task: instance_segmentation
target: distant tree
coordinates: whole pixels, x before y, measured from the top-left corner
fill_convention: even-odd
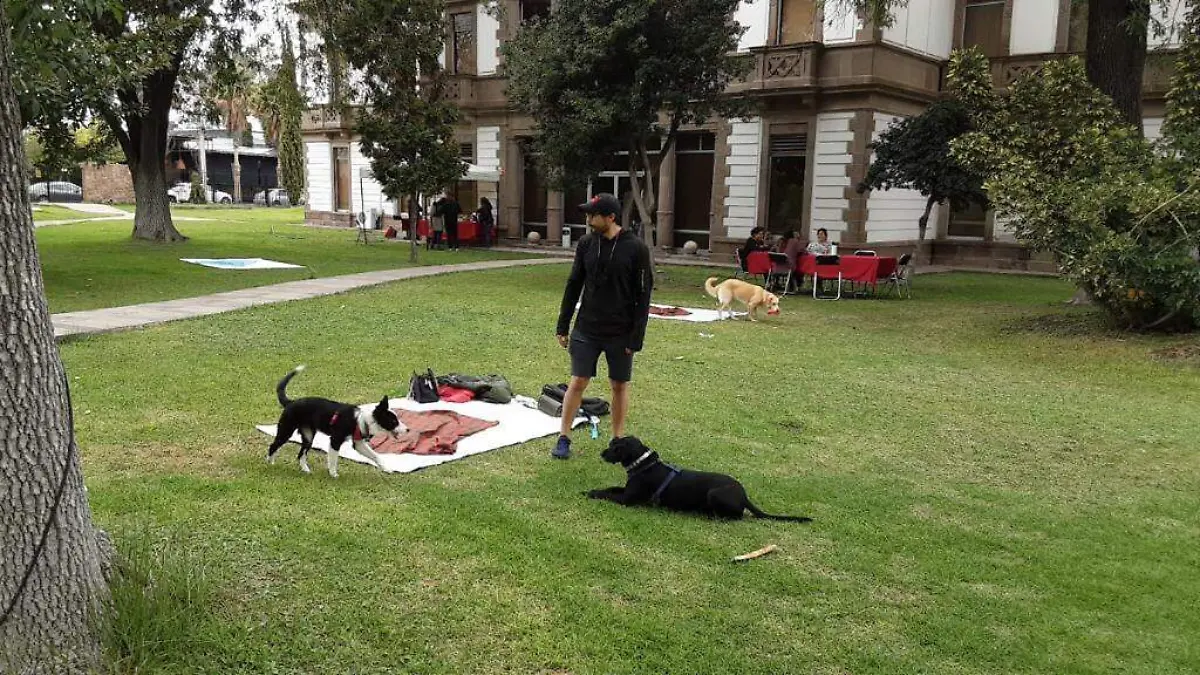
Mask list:
[[[450,186],[464,175],[466,169],[454,136],[454,125],[459,118],[457,106],[447,98],[446,74],[440,63],[445,25],[445,3],[441,0],[304,0],[299,7],[323,27],[321,33],[327,53],[338,54],[355,75],[356,88],[348,95],[363,104],[354,112],[363,154],[371,159],[371,173],[389,199],[400,201],[407,198],[412,226],[411,260],[417,260],[416,225],[418,219],[416,195],[433,194]]]
[[[919,242],[924,242],[931,211],[934,205],[950,203],[954,208],[965,208],[974,203],[987,208],[988,200],[983,187],[983,176],[964,167],[951,156],[951,141],[972,130],[968,111],[959,101],[948,99],[936,102],[920,114],[900,121],[885,130],[871,146],[875,154],[864,181],[858,187],[859,192],[870,190],[909,189],[917,191],[926,198],[925,210],[918,220]]]
[[[12,63],[23,123],[39,130],[47,151],[61,152],[74,129],[93,119],[101,119],[121,147],[131,174],[136,200],[133,237],[161,241],[180,241],[186,239],[172,224],[164,165],[170,113],[182,96],[202,95],[203,84],[233,66],[246,49],[245,30],[259,20],[253,4],[244,0],[56,0],[50,2],[3,0],[13,24]]]
[[[633,201],[640,218],[647,241],[656,221],[657,191],[661,165],[684,125],[703,123],[713,117],[739,117],[751,111],[747,101],[725,95],[729,84],[747,72],[751,63],[735,54],[743,29],[731,19],[739,0],[560,0],[548,18],[527,24],[504,47],[509,99],[536,120],[537,128],[532,148],[549,183],[561,189],[584,184],[619,153],[626,153]]]

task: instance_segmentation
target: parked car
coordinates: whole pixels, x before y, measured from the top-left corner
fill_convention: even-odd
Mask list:
[[[74,183],[63,181],[44,181],[31,184],[28,189],[28,195],[31,201],[44,202],[82,202],[82,188]]]
[[[192,191],[192,184],[188,182],[180,182],[168,189],[168,197],[171,203],[185,203],[190,202]],[[219,204],[231,204],[233,200],[231,195],[225,191],[216,190],[209,186],[207,190],[208,203]]]
[[[293,205],[287,191],[281,188],[274,188],[256,193],[254,197],[254,204],[259,205],[281,206],[286,207]]]

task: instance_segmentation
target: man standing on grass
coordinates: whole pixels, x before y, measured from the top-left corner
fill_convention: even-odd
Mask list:
[[[614,439],[623,436],[629,404],[629,383],[631,379],[634,353],[642,349],[648,319],[653,278],[649,252],[645,244],[632,233],[621,228],[616,221],[621,209],[620,201],[612,194],[598,194],[579,208],[587,215],[590,234],[578,241],[573,267],[564,293],[556,331],[559,344],[570,351],[572,377],[563,403],[561,432],[551,456],[561,459],[570,458],[570,431],[587,386],[595,375],[600,353],[605,354],[612,393],[612,431]],[[582,302],[573,331],[569,330],[573,313],[582,291]]]

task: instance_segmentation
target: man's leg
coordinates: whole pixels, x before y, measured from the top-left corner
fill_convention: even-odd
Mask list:
[[[625,423],[629,407],[629,384],[632,378],[633,360],[633,355],[626,353],[625,345],[629,342],[623,338],[612,342],[606,346],[606,354],[609,370],[610,384],[612,396],[611,410],[612,418],[612,432],[613,438],[619,438],[625,436]]]
[[[570,434],[576,414],[581,405],[584,391],[596,373],[596,365],[603,347],[600,343],[572,333],[570,338],[569,349],[572,376],[563,403],[560,431],[560,435],[551,454],[558,459],[568,459],[570,455]]]
[[[569,436],[572,429],[575,416],[581,405],[583,395],[590,382],[590,378],[573,376],[570,381],[567,392],[564,398],[562,413],[562,421],[560,431],[561,436]]]
[[[613,438],[619,438],[624,436],[625,422],[629,407],[629,381],[610,380],[612,395],[611,413],[612,417],[612,430]]]

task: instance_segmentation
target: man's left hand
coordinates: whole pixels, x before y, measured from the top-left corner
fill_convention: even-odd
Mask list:
[[[633,355],[635,351],[630,348],[626,348],[625,351],[626,355]]]

